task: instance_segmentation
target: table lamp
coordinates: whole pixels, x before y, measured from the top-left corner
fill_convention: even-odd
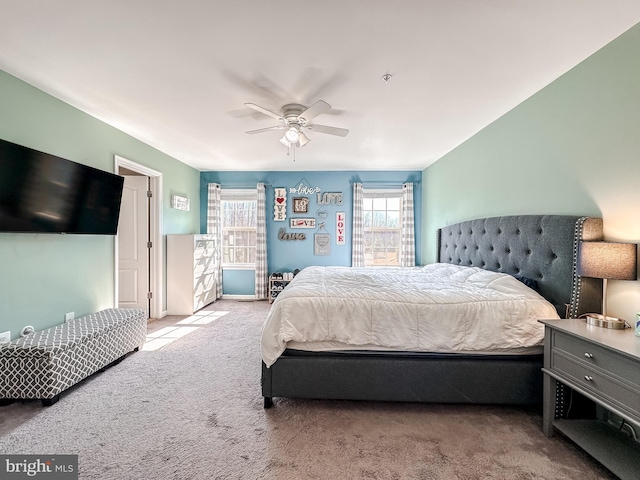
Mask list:
[[[602,314],[590,313],[585,315],[588,324],[606,328],[621,329],[626,327],[626,321],[613,317],[607,316],[607,305],[606,301],[607,289],[607,280],[611,279],[622,280],[637,280],[637,244],[633,243],[598,242],[580,242],[579,249],[577,271],[579,276],[603,279]]]

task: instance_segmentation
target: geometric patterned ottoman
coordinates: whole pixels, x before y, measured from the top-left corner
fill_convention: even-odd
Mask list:
[[[44,330],[35,332],[0,346],[0,399],[40,399],[45,406],[51,405],[57,401],[61,392],[131,352],[143,346],[146,338],[148,317],[145,310],[133,309],[106,309]]]

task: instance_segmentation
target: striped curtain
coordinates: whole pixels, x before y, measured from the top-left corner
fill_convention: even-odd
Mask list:
[[[400,267],[411,267],[415,266],[415,239],[414,216],[413,183],[404,183],[402,193],[402,215],[401,238],[401,244]]]
[[[352,238],[352,267],[365,267],[364,256],[364,246],[363,223],[363,185],[360,183],[354,183],[353,188],[353,215]]]
[[[216,247],[215,269],[216,285],[215,299],[221,298],[223,289],[222,282],[222,236],[221,213],[221,188],[219,184],[209,183],[208,188],[207,226],[207,234],[214,235]]]
[[[266,227],[266,204],[265,187],[264,183],[257,183],[257,225],[255,280],[255,295],[257,299],[267,299],[268,279]]]

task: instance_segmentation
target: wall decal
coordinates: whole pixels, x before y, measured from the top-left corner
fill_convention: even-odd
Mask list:
[[[290,227],[293,228],[315,228],[316,226],[316,219],[314,218],[291,218],[290,221]]]
[[[301,181],[298,186],[289,188],[289,193],[294,193],[300,195],[312,195],[315,193],[321,192],[321,188],[317,186],[313,187],[306,185]]]
[[[314,255],[323,256],[330,255],[330,233],[315,233],[314,236]]]
[[[293,233],[286,232],[285,228],[281,228],[278,233],[278,239],[281,240],[305,240],[306,238],[306,234],[304,233]]]
[[[294,197],[293,200],[293,212],[296,213],[308,213],[309,198],[307,197]]]
[[[188,197],[179,195],[171,195],[171,207],[178,210],[189,211],[190,209],[190,201]]]
[[[286,221],[286,204],[287,206],[286,197],[286,188],[281,187],[279,188],[274,188],[275,197],[274,204],[274,221]]]
[[[317,231],[314,235],[314,255],[319,255],[326,256],[330,255],[330,235],[325,228],[325,222],[320,223]]]
[[[317,193],[317,205],[343,205],[343,196],[342,192],[326,192],[324,193]]]
[[[345,212],[336,212],[336,245],[345,245],[346,241],[346,217]]]

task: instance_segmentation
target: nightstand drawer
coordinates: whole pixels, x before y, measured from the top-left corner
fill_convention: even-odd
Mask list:
[[[598,346],[591,342],[560,332],[554,331],[552,339],[552,349],[563,351],[588,365],[597,367],[611,374],[632,385],[640,385],[640,370],[637,363],[624,356]]]
[[[640,390],[624,384],[615,379],[594,369],[563,354],[556,351],[552,351],[551,358],[551,369],[560,375],[568,377],[572,383],[578,385],[587,391],[600,397],[604,397],[609,402],[617,405],[632,414],[635,418],[640,418]]]

